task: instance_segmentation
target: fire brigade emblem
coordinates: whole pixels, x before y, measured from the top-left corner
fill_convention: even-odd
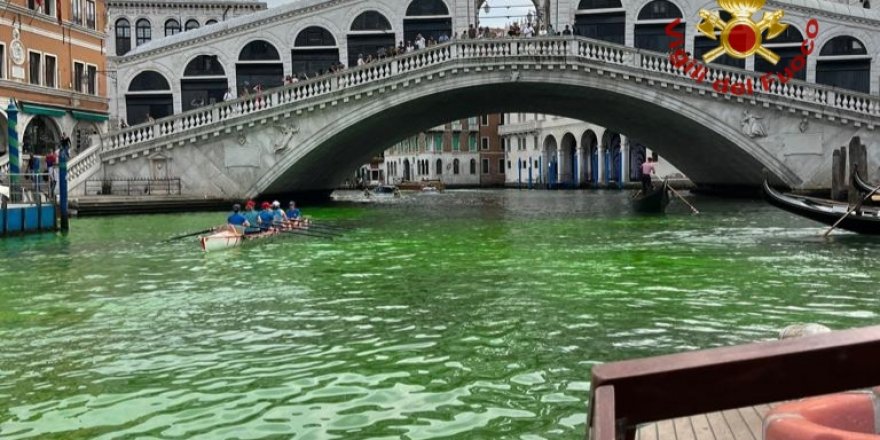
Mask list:
[[[766,39],[770,40],[777,37],[787,29],[788,25],[780,23],[785,11],[764,12],[763,17],[759,22],[755,22],[752,18],[755,13],[763,7],[765,0],[717,0],[720,7],[731,14],[732,18],[728,21],[723,20],[717,11],[699,10],[701,21],[696,28],[703,35],[713,40],[717,39],[716,31],[720,31],[721,45],[703,55],[703,61],[708,63],[725,54],[738,59],[743,59],[752,55],[757,54],[772,64],[776,65],[781,58],[775,53],[762,45],[762,34],[767,30]]]

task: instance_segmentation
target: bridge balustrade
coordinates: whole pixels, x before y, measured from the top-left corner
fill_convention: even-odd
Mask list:
[[[668,55],[580,37],[565,36],[527,39],[509,38],[497,39],[459,40],[361,66],[330,75],[269,90],[261,96],[244,97],[187,112],[111,133],[103,151],[109,152],[149,142],[220,122],[224,122],[346,89],[362,86],[458,59],[486,58],[500,60],[513,57],[545,58],[564,57],[573,61],[584,60],[625,67],[631,73],[651,77],[658,75],[686,78],[689,74],[671,63]],[[755,91],[752,100],[767,95],[849,111],[873,117],[880,116],[880,102],[877,97],[795,80],[771,82],[767,91],[760,88],[760,73],[718,65],[705,65],[706,75],[702,84],[691,82],[692,86],[710,90],[715,79],[728,79],[732,84],[751,80]]]

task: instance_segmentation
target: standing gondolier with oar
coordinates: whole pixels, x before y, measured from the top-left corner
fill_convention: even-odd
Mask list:
[[[641,164],[641,175],[642,191],[646,193],[653,189],[652,178],[652,174],[656,175],[655,164],[652,157],[648,156],[646,161]]]

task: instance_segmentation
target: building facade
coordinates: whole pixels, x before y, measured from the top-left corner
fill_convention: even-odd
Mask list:
[[[568,118],[534,113],[505,113],[504,123],[499,131],[505,148],[506,170],[505,184],[510,187],[531,188],[552,188],[621,187],[630,182],[638,182],[641,176],[640,166],[649,155],[657,161],[656,172],[659,177],[686,178],[680,171],[639,142],[600,126]]]
[[[479,119],[480,167],[480,186],[485,187],[500,187],[505,185],[505,153],[499,131],[504,116],[500,114],[481,115]]]
[[[4,7],[4,12],[0,20],[0,120],[0,149],[3,165],[7,162],[7,108],[13,100],[19,112],[17,116],[18,139],[22,156],[26,159],[33,155],[42,155],[57,147],[64,133],[71,138],[71,153],[75,154],[90,145],[92,136],[105,131],[108,117],[107,76],[104,47],[105,7],[102,0],[10,0]]]
[[[405,181],[439,180],[449,187],[473,187],[481,185],[481,170],[479,166],[481,156],[478,137],[480,133],[479,118],[473,117],[445,124],[410,137],[385,150],[383,166],[387,183],[396,184]]]
[[[154,41],[225,22],[229,19],[267,9],[264,2],[244,0],[239,1],[211,0],[182,1],[178,0],[160,1],[112,1],[108,2],[108,21],[113,29],[107,34],[106,44],[111,69],[116,69],[116,60],[134,49]],[[205,56],[187,65],[179,86],[171,87],[164,78],[149,74],[126,86],[126,98],[122,105],[126,108],[120,108],[120,97],[118,89],[111,97],[114,114],[127,124],[140,122],[150,117],[157,119],[170,115],[175,112],[168,99],[171,93],[179,93],[180,110],[184,111],[215,103],[222,100],[227,88],[227,82],[217,57]],[[167,92],[154,92],[165,87]]]

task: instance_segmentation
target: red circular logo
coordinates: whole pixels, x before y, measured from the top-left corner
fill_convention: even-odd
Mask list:
[[[728,37],[728,41],[732,49],[733,49],[741,53],[746,53],[752,49],[755,45],[757,40],[755,33],[752,27],[745,24],[736,24],[730,31]]]

